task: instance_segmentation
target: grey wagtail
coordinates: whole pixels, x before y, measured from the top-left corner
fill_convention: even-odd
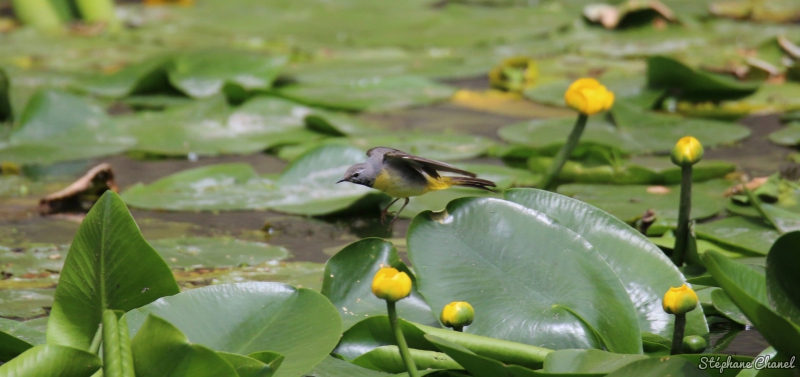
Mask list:
[[[422,195],[428,192],[445,189],[455,186],[471,187],[493,192],[489,187],[496,187],[496,183],[486,180],[477,178],[475,173],[459,169],[454,166],[441,162],[409,154],[400,150],[384,147],[375,147],[366,152],[368,158],[365,163],[356,164],[348,168],[343,178],[335,183],[348,182],[358,184],[379,190],[396,199],[381,211],[381,222],[384,222],[388,209],[401,198],[405,199],[405,203],[390,222],[389,227],[394,222],[409,202],[409,197]],[[465,177],[440,176],[439,172],[449,172],[467,176]]]

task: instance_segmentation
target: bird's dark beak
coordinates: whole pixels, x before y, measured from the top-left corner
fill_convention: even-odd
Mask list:
[[[345,182],[348,180],[345,178],[342,179],[336,182],[336,184],[343,182]]]

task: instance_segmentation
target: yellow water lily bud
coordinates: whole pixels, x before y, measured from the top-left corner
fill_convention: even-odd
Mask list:
[[[455,328],[467,326],[473,322],[474,316],[474,309],[469,303],[457,301],[459,302],[452,302],[445,306],[442,311],[440,317],[441,323],[448,327]]]
[[[674,164],[682,167],[694,165],[702,159],[704,152],[702,144],[695,138],[691,136],[685,136],[677,142],[671,153],[671,159]]]
[[[397,301],[409,296],[412,286],[412,282],[410,278],[405,272],[401,272],[394,268],[383,267],[375,274],[372,285],[372,291],[374,295],[381,299],[389,301]]]
[[[506,59],[496,66],[491,69],[489,73],[489,79],[490,83],[493,88],[515,92],[520,92],[527,88],[534,86],[538,77],[538,68],[535,60],[528,57],[518,56]]]
[[[614,94],[601,84],[595,78],[581,78],[572,83],[565,93],[565,101],[568,106],[586,115],[592,115],[610,109],[614,102]]]
[[[682,342],[682,353],[695,354],[702,353],[707,347],[707,342],[702,336],[696,335],[692,335],[684,338]]]
[[[685,314],[695,309],[698,303],[698,296],[694,291],[685,284],[680,287],[671,287],[664,297],[662,303],[664,311],[670,314]]]

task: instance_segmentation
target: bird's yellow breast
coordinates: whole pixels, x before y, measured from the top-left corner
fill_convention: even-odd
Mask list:
[[[373,188],[381,191],[392,197],[399,198],[403,198],[422,195],[428,192],[447,188],[451,186],[444,176],[439,179],[436,179],[426,176],[428,182],[422,183],[412,179],[405,179],[400,172],[390,172],[383,168],[377,176],[371,188]]]

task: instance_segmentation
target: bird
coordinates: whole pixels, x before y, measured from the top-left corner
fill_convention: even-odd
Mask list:
[[[396,149],[385,147],[376,147],[367,151],[367,161],[349,167],[341,180],[335,183],[348,182],[376,189],[395,199],[381,211],[381,223],[384,223],[389,208],[400,199],[405,199],[404,204],[389,223],[389,228],[410,201],[410,197],[419,196],[430,192],[449,188],[453,186],[469,187],[494,192],[490,187],[496,187],[495,183],[488,180],[477,178],[477,174],[461,169],[446,163],[413,155]],[[439,172],[449,172],[463,176],[442,176]]]

